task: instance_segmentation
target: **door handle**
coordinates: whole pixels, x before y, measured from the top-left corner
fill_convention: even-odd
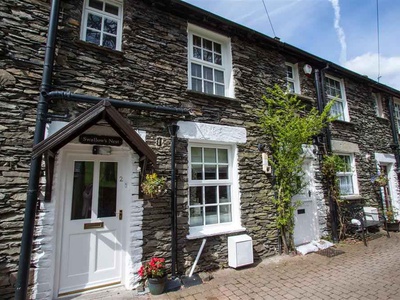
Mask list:
[[[123,218],[123,210],[119,210],[119,220],[122,220]]]
[[[308,193],[308,196],[311,197],[311,191],[309,189]]]

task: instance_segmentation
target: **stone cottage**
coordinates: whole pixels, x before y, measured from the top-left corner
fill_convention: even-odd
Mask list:
[[[303,201],[296,214],[295,242],[301,244],[330,234],[330,212],[319,169],[322,149],[341,155],[350,168],[339,174],[341,191],[345,198],[377,206],[382,192],[374,187],[370,179],[379,171],[388,173],[389,185],[384,198],[398,209],[398,130],[400,122],[400,92],[282,42],[176,0],[52,0],[3,0],[0,9],[0,173],[0,298],[13,298],[16,285],[21,300],[29,282],[28,297],[34,299],[50,299],[76,292],[117,284],[130,289],[137,285],[140,265],[152,256],[165,257],[173,275],[185,274],[192,267],[201,244],[206,241],[196,270],[209,270],[228,266],[228,237],[246,234],[252,241],[252,253],[255,260],[278,254],[280,246],[276,228],[271,179],[259,146],[269,144],[258,125],[255,110],[260,107],[265,88],[278,84],[310,105],[321,108],[328,99],[336,98],[333,113],[341,116],[312,147],[305,149],[305,170],[308,177],[306,191],[295,199]],[[154,170],[168,180],[168,191],[159,197],[148,199],[143,197],[139,186],[145,174]]]

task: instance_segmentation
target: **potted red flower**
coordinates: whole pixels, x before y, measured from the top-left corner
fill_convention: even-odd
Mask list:
[[[148,283],[149,290],[151,294],[156,295],[162,294],[164,290],[167,278],[165,263],[165,259],[163,258],[152,257],[150,261],[143,264],[139,270],[139,275],[143,281],[147,279]]]

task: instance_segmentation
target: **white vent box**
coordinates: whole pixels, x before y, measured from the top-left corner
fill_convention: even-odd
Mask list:
[[[253,257],[253,253],[252,240],[250,236],[243,234],[245,235],[232,236],[228,237],[228,265],[233,268],[236,268],[252,264],[254,262]]]

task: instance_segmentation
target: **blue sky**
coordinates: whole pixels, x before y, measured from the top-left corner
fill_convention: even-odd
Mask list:
[[[264,0],[268,10],[276,35],[283,42],[287,43],[364,75],[374,80],[378,79],[378,49],[377,26],[377,0]],[[380,82],[400,90],[400,0],[379,0],[380,52]],[[264,8],[262,0],[185,0],[186,2],[272,37],[274,36]]]

